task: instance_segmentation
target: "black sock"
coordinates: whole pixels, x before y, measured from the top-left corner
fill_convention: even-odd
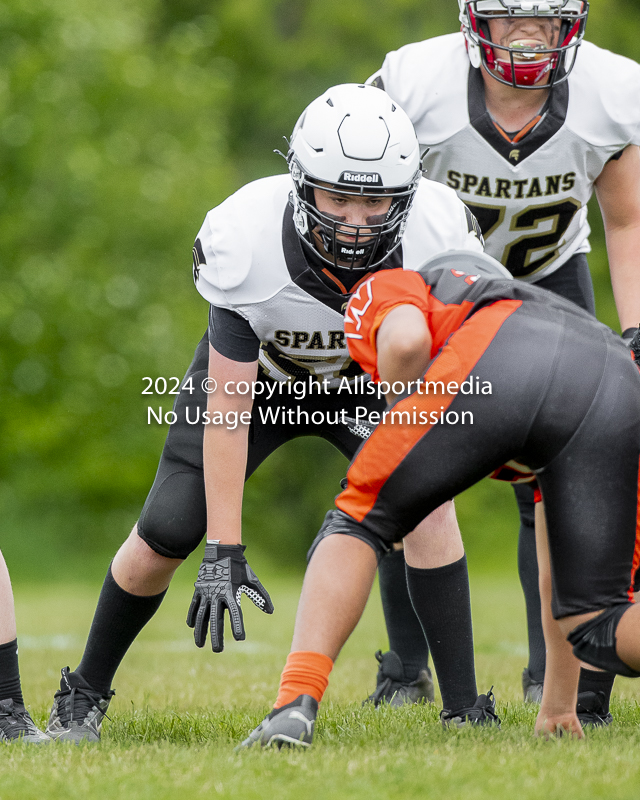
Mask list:
[[[378,569],[380,590],[390,649],[398,655],[403,665],[405,677],[409,682],[416,680],[421,669],[425,669],[428,664],[429,650],[422,627],[411,603],[407,586],[404,555],[403,550],[394,550],[381,559]]]
[[[407,581],[411,599],[428,641],[445,709],[454,711],[472,706],[477,698],[469,585],[466,556],[458,561],[436,569],[422,569],[406,566]]]
[[[580,673],[578,693],[587,692],[587,691],[596,693],[601,692],[604,694],[604,704],[603,714],[609,713],[609,707],[610,699],[616,675],[613,673],[594,671],[582,667]]]
[[[136,596],[125,591],[117,584],[112,575],[110,566],[103,585],[81,662],[76,670],[95,690],[106,693],[110,689],[113,678],[124,656],[138,634],[158,609],[167,591],[153,596]]]
[[[528,670],[531,677],[534,681],[542,682],[544,678],[546,661],[546,648],[542,626],[539,588],[532,491],[530,490],[531,498],[524,496],[523,486],[518,486],[516,491],[521,517],[521,521],[518,544],[518,570],[525,600],[529,650]]]
[[[24,705],[19,672],[18,657],[18,649],[17,638],[12,641],[0,645],[0,700],[9,699],[13,699],[16,704]]]

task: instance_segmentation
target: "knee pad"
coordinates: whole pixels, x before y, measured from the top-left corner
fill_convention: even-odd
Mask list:
[[[166,558],[185,559],[198,547],[206,532],[207,523],[206,504],[202,474],[186,472],[174,472],[165,478],[159,486],[153,488],[142,511],[138,525],[138,536],[155,551]]]
[[[616,630],[622,616],[633,604],[625,603],[611,607],[596,617],[581,624],[571,631],[567,639],[573,646],[573,653],[579,659],[595,667],[620,675],[633,678],[640,677],[640,672],[635,671],[621,660],[616,653]]]
[[[372,533],[356,523],[350,517],[339,510],[333,509],[326,513],[325,519],[307,554],[307,562],[309,562],[319,543],[328,536],[338,534],[350,536],[359,539],[369,545],[375,551],[378,562],[390,551],[391,546],[376,534]]]

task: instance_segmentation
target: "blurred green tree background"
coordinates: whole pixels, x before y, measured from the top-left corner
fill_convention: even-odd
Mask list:
[[[15,576],[33,577],[99,572],[134,523],[152,481],[167,427],[147,424],[147,406],[170,408],[172,397],[142,397],[143,377],[182,376],[206,324],[207,308],[191,284],[191,246],[206,211],[248,180],[285,170],[283,161],[273,154],[305,105],[332,83],[364,80],[379,66],[388,49],[458,29],[456,0],[208,0],[1,0],[0,5],[0,380],[2,385],[0,467],[0,543]],[[323,441],[302,439],[277,452],[248,483],[245,507],[245,536],[252,548],[299,568],[347,464]],[[458,501],[459,512],[472,563],[504,566],[514,560],[517,521],[510,489],[484,482]],[[587,34],[593,42],[640,61],[640,8],[635,0],[593,0]],[[592,263],[601,320],[617,327],[598,212],[595,208]]]

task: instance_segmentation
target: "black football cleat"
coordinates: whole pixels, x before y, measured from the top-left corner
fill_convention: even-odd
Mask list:
[[[47,744],[52,741],[47,735],[38,729],[25,707],[15,702],[12,698],[0,700],[0,742],[18,742],[32,744]]]
[[[524,701],[526,703],[531,703],[540,704],[542,699],[543,687],[543,681],[535,681],[531,676],[529,669],[525,668],[522,674],[522,685]]]
[[[576,711],[582,727],[602,727],[610,725],[613,720],[611,713],[605,710],[605,694],[601,691],[596,692],[586,691],[578,694]]]
[[[272,711],[254,731],[238,746],[237,750],[249,748],[257,745],[261,747],[293,747],[306,748],[310,746],[313,739],[314,727],[318,709],[318,702],[312,697],[308,695],[301,695],[290,703]]]
[[[468,726],[495,726],[500,729],[500,721],[495,709],[495,697],[491,689],[487,694],[483,694],[479,695],[473,706],[453,711],[444,708],[440,715],[441,722],[444,728],[462,728]]]
[[[434,686],[431,671],[427,668],[420,670],[417,678],[413,681],[406,681],[403,665],[398,655],[393,650],[383,654],[380,650],[374,655],[379,663],[376,688],[363,704],[372,703],[377,707],[384,703],[394,707],[399,707],[405,704],[426,703],[434,703]]]
[[[53,740],[77,743],[83,742],[94,743],[100,741],[101,726],[110,702],[115,692],[110,690],[105,694],[95,690],[76,672],[71,672],[67,666],[62,671],[60,690],[55,693],[54,701],[46,731]]]

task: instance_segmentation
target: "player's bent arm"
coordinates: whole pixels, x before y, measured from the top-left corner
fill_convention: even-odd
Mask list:
[[[213,652],[221,652],[224,647],[224,617],[227,610],[233,635],[236,640],[244,640],[245,634],[240,598],[242,594],[247,594],[255,605],[268,614],[273,613],[273,605],[268,594],[246,561],[241,540],[241,511],[247,458],[249,422],[240,423],[240,415],[250,416],[252,405],[251,393],[239,394],[236,387],[244,380],[251,385],[257,374],[257,361],[237,362],[223,356],[209,345],[209,377],[216,381],[218,389],[210,396],[207,409],[211,420],[205,427],[203,451],[208,527],[204,557],[194,587],[194,593],[187,616],[187,625],[193,628],[196,646],[204,647],[208,627]]]
[[[209,345],[209,376],[217,382],[217,390],[209,396],[208,409],[211,420],[216,412],[221,412],[223,423],[219,424],[210,423],[206,425],[204,435],[204,474],[207,509],[207,540],[219,540],[221,544],[241,544],[241,515],[247,456],[249,425],[240,422],[242,412],[251,412],[253,403],[251,393],[242,395],[233,389],[243,380],[250,384],[256,380],[258,362],[237,362],[225,357]],[[237,426],[233,428],[233,419],[239,420]],[[226,384],[230,390],[225,391]]]
[[[424,314],[416,305],[401,305],[391,310],[385,317],[378,330],[376,342],[377,350],[377,367],[381,380],[390,383],[399,382],[405,385],[420,378],[424,373],[430,360],[432,338]],[[396,395],[390,392],[386,397],[389,404],[395,400]]]
[[[389,312],[379,327],[377,335],[377,367],[381,380],[392,384],[398,380],[403,386],[424,376],[430,359],[432,338],[423,312],[415,305],[401,305]],[[404,543],[407,553],[407,563],[422,569],[438,568],[456,562],[464,556],[464,549],[452,500],[448,501],[429,515],[405,538]],[[391,392],[386,395],[387,402],[392,403],[397,396]],[[393,549],[400,549],[397,544]]]
[[[640,146],[630,145],[624,151],[621,157],[608,163],[596,181],[596,193],[604,221],[607,248],[613,291],[622,331],[640,324]]]
[[[546,736],[568,732],[579,738],[583,737],[582,729],[576,713],[577,694],[580,666],[579,662],[573,654],[571,645],[561,631],[557,621],[553,619],[551,608],[552,585],[551,580],[551,570],[546,523],[543,503],[536,503],[535,512],[536,547],[538,560],[542,623],[546,648],[546,667],[542,701],[535,727],[536,735]]]

